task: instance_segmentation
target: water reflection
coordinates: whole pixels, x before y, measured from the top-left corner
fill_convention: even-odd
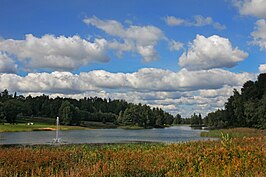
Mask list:
[[[91,143],[112,143],[135,142],[159,142],[172,143],[176,142],[206,139],[207,138],[200,137],[200,133],[206,130],[196,130],[192,129],[188,126],[174,126],[169,128],[159,129],[151,129],[135,130],[113,129],[107,129],[85,130],[79,130],[59,131],[59,137],[65,142],[70,144]],[[54,131],[38,131],[36,132],[10,132],[0,133],[0,144],[50,144],[54,136]]]

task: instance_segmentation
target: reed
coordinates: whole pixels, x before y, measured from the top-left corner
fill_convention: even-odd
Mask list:
[[[66,176],[214,176],[244,176],[266,176],[266,138],[262,133],[258,136],[237,138],[231,137],[224,134],[222,139],[217,141],[202,141],[172,144],[154,144],[156,143],[100,145],[75,145],[53,146],[39,146],[17,147],[0,147],[0,176],[57,176],[61,177]]]

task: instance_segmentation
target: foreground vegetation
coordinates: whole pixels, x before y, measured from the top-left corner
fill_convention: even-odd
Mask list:
[[[265,137],[266,137],[266,130],[255,129],[249,128],[234,128],[230,129],[226,129],[216,130],[212,130],[208,132],[201,132],[201,136],[207,137],[222,138],[226,135],[230,137],[231,138],[237,138],[254,137],[258,136]]]
[[[266,165],[265,132],[255,132],[252,137],[232,138],[226,134],[223,135],[221,141],[203,141],[174,144],[127,144],[105,145],[77,145],[51,146],[10,147],[0,147],[0,176],[242,176],[266,176]],[[239,130],[226,130],[231,132],[242,131],[246,132],[250,130]]]

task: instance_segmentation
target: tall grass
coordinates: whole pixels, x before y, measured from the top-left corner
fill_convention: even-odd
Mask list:
[[[208,132],[201,132],[201,136],[210,137],[212,137],[221,138],[223,134],[228,134],[230,137],[235,138],[251,137],[262,136],[266,136],[266,130],[255,129],[249,128],[234,128],[230,129],[226,129],[216,130],[212,130]]]
[[[213,176],[211,177],[220,176],[266,176],[266,161],[265,136],[259,136],[255,137],[235,138],[226,137],[220,141],[203,141],[174,144],[127,144],[105,145],[73,145],[52,147],[50,146],[12,147],[6,148],[0,146],[0,176],[55,176],[59,177],[68,176]]]

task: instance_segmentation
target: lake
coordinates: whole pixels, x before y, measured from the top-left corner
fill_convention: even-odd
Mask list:
[[[63,143],[70,144],[93,143],[114,143],[137,142],[156,142],[171,143],[188,141],[210,139],[208,138],[200,137],[200,133],[206,130],[195,130],[188,126],[175,126],[161,129],[148,129],[136,130],[114,129],[104,129],[82,130],[77,130],[59,131],[59,138],[61,138]],[[8,132],[0,133],[0,145],[15,144],[31,145],[36,144],[50,144],[55,136],[56,131],[34,131],[30,132]]]

